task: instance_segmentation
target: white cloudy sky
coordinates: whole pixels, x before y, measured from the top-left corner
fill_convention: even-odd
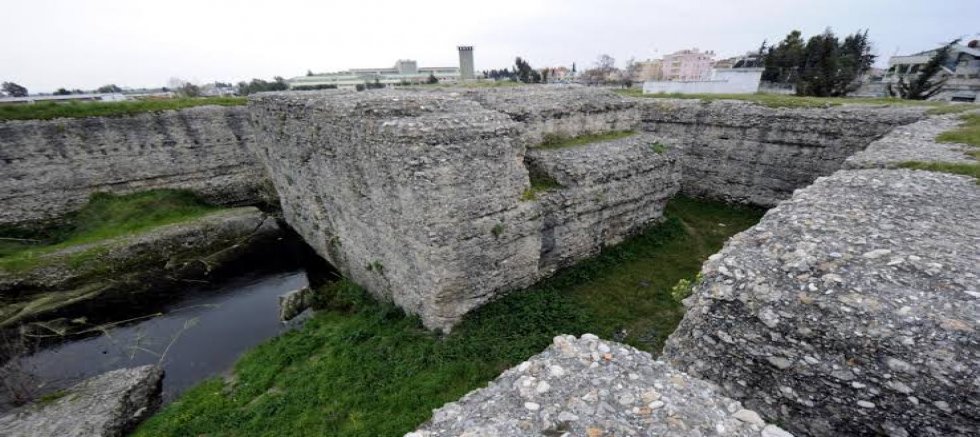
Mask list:
[[[840,35],[867,27],[881,57],[927,49],[954,37],[975,35],[980,29],[980,1],[974,0],[564,0],[409,0],[339,1],[271,0],[2,0],[0,22],[0,80],[18,82],[34,92],[48,92],[60,87],[89,89],[108,83],[137,87],[165,85],[171,76],[201,82],[302,75],[308,70],[331,71],[354,67],[390,66],[398,58],[417,59],[422,66],[456,65],[456,44],[474,45],[478,70],[508,66],[516,55],[527,57],[533,65],[590,65],[600,53],[608,53],[621,62],[632,56],[641,60],[684,48],[712,49],[723,58],[756,48],[763,39],[778,40],[795,27],[808,36],[830,26]]]

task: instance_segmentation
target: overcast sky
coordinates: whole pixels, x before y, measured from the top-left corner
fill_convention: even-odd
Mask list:
[[[867,28],[883,64],[890,55],[925,50],[958,36],[974,36],[980,29],[980,0],[672,0],[485,0],[313,1],[291,0],[252,1],[166,0],[3,0],[0,30],[0,81],[16,81],[34,92],[49,92],[59,87],[90,89],[109,83],[133,87],[163,87],[172,76],[197,82],[228,81],[302,75],[308,70],[323,72],[360,67],[390,66],[399,58],[416,59],[421,67],[457,65],[456,45],[473,45],[477,70],[510,66],[517,55],[527,58],[534,67],[577,64],[581,67],[591,65],[599,54],[610,53],[620,64],[628,58],[656,58],[673,51],[693,47],[713,50],[722,58],[757,48],[762,40],[777,41],[794,28],[809,36],[829,26],[840,35]]]

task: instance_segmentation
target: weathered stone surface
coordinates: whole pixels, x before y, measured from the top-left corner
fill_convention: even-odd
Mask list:
[[[314,291],[308,287],[303,288],[291,291],[285,294],[279,296],[278,300],[279,306],[279,319],[282,321],[289,321],[311,307],[314,295]]]
[[[980,398],[977,386],[980,352],[978,344],[980,253],[980,190],[972,178],[931,172],[902,170],[842,170],[818,181],[768,212],[758,225],[732,238],[702,269],[703,279],[694,289],[685,318],[666,344],[664,359],[688,373],[721,384],[726,394],[740,400],[767,419],[785,424],[791,431],[812,435],[973,436],[980,421]]]
[[[281,200],[285,219],[317,252],[366,289],[418,315],[429,328],[449,329],[463,314],[506,291],[526,287],[554,270],[551,265],[539,268],[543,245],[544,217],[562,213],[583,217],[579,238],[593,243],[571,247],[560,258],[576,260],[658,218],[664,200],[676,191],[673,160],[628,142],[606,144],[636,160],[630,164],[608,152],[595,162],[588,162],[603,145],[556,153],[541,153],[530,159],[561,174],[564,189],[535,200],[526,198],[530,183],[524,156],[528,145],[541,129],[559,129],[547,119],[599,117],[594,129],[619,129],[618,116],[619,106],[607,103],[623,99],[608,92],[579,94],[574,117],[567,109],[529,104],[518,117],[483,106],[489,95],[452,91],[387,91],[356,93],[335,92],[262,94],[250,99],[253,120],[257,128],[257,154],[268,169]],[[630,179],[636,186],[623,193],[610,193],[606,200],[593,196],[628,184],[617,179]],[[553,94],[552,106],[569,100],[558,90],[529,94],[528,99]],[[580,101],[597,95],[595,104]],[[510,98],[521,96],[508,91]]]
[[[0,434],[10,437],[110,437],[123,436],[144,419],[153,413],[159,404],[163,371],[156,366],[148,365],[139,367],[115,370],[82,382],[58,394],[57,399],[39,402],[12,411],[0,418]]]
[[[904,162],[912,161],[925,162],[975,163],[977,161],[966,154],[973,146],[962,144],[937,142],[936,137],[941,133],[955,129],[964,122],[958,114],[935,116],[907,125],[897,127],[881,138],[873,142],[865,149],[846,159],[843,167],[848,169],[867,168],[893,168]]]
[[[808,186],[818,177],[829,175],[840,168],[844,160],[893,128],[922,118],[926,108],[849,105],[820,108],[775,108],[739,101],[712,101],[643,98],[639,100],[641,106],[643,129],[659,137],[665,143],[683,150],[682,191],[687,194],[770,207],[791,196],[794,190]]]
[[[123,193],[158,188],[188,189],[215,203],[228,205],[257,203],[260,199],[259,191],[267,179],[246,145],[253,139],[245,107],[206,106],[129,116],[17,121],[0,121],[0,225],[29,223],[55,219],[84,205],[90,194],[97,191]]]
[[[516,367],[507,370],[485,388],[479,389],[435,411],[431,420],[405,437],[468,436],[518,436],[541,435],[601,436],[610,435],[683,436],[702,435],[757,436],[779,431],[777,427],[768,425],[755,413],[742,407],[738,402],[718,394],[716,386],[690,377],[653,358],[649,354],[621,344],[600,340],[586,333],[579,340],[572,336],[558,336],[549,348]]]
[[[152,229],[148,231],[83,245],[77,245],[41,255],[31,267],[15,270],[0,269],[0,297],[4,298],[0,310],[0,328],[77,304],[116,293],[135,294],[156,283],[206,277],[212,270],[241,256],[254,246],[270,242],[281,234],[275,218],[252,207],[243,207],[218,211],[196,219]]]
[[[547,134],[563,137],[573,137],[588,134],[633,130],[640,127],[640,111],[636,102],[603,89],[580,87],[557,88],[549,87],[514,87],[501,89],[473,88],[447,91],[476,101],[486,108],[503,113],[523,125],[521,133],[529,147],[534,148],[543,141]]]
[[[544,275],[597,254],[604,247],[618,243],[661,219],[666,202],[679,190],[680,173],[678,152],[658,146],[657,139],[644,133],[621,139],[599,142],[581,146],[556,149],[530,149],[526,157],[526,163],[532,175],[543,175],[561,186],[536,195],[542,207],[543,220],[540,267]]]
[[[258,155],[264,162],[279,193],[286,221],[319,253],[359,285],[421,317],[430,328],[446,328],[467,311],[490,299],[496,292],[530,285],[536,279],[539,248],[540,215],[534,203],[518,201],[529,180],[523,165],[523,146],[515,141],[519,125],[502,114],[486,110],[474,102],[446,95],[388,91],[356,93],[339,92],[263,94],[249,100],[257,130]]]

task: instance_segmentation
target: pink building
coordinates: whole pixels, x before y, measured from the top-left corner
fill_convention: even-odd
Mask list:
[[[711,76],[711,71],[713,63],[714,51],[701,52],[696,48],[688,50],[683,50],[664,56],[662,66],[663,76],[663,80],[674,81],[686,81],[709,80]]]

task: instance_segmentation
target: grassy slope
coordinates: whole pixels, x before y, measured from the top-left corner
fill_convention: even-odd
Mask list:
[[[959,104],[953,105],[943,101],[928,101],[906,100],[895,98],[858,98],[846,97],[842,98],[822,97],[804,97],[792,95],[784,95],[757,93],[753,94],[643,94],[642,90],[635,89],[617,90],[619,94],[636,97],[659,98],[698,99],[706,101],[723,100],[739,100],[748,101],[771,107],[820,107],[835,106],[845,104],[860,104],[906,106],[931,106],[930,114],[957,113],[980,107],[980,105]]]
[[[13,238],[10,240],[0,240],[0,269],[18,270],[32,267],[38,260],[39,256],[59,249],[106,239],[201,216],[217,209],[204,203],[191,193],[175,190],[154,190],[120,196],[103,193],[94,194],[87,205],[78,212],[62,227],[47,230],[42,233],[26,233],[13,229],[0,229],[0,238]],[[39,244],[32,244],[14,239],[37,239]]]
[[[27,120],[34,119],[45,120],[57,118],[74,118],[104,116],[121,116],[149,112],[180,109],[197,106],[210,105],[232,106],[243,105],[247,102],[245,97],[208,97],[206,98],[181,98],[161,100],[140,100],[116,102],[80,102],[62,103],[46,102],[31,104],[7,105],[0,105],[0,121],[9,120]]]
[[[623,328],[629,332],[625,342],[656,353],[682,316],[682,307],[670,297],[670,288],[680,279],[694,277],[705,257],[717,251],[729,236],[758,222],[761,211],[735,208],[716,203],[675,198],[668,207],[668,220],[642,234],[523,292],[512,293],[468,315],[453,333],[441,339],[422,329],[418,321],[387,305],[375,303],[353,284],[342,282],[331,288],[326,306],[301,331],[291,332],[263,344],[246,354],[237,364],[233,383],[220,379],[209,380],[192,389],[137,430],[136,436],[218,435],[348,435],[371,436],[399,435],[411,430],[429,417],[431,410],[485,384],[506,369],[543,350],[556,334],[593,332],[607,338]]]

